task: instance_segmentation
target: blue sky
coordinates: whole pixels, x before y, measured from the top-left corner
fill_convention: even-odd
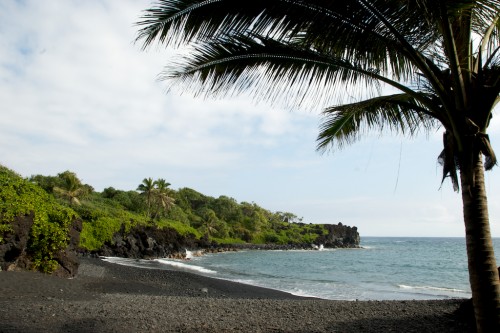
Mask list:
[[[0,100],[2,104],[0,123],[0,163],[25,176],[36,174],[53,175],[66,170],[74,171],[84,181],[99,191],[108,186],[133,191],[144,177],[165,178],[174,189],[189,187],[211,196],[227,195],[239,201],[253,202],[272,211],[289,211],[313,223],[341,223],[358,227],[361,236],[464,236],[461,196],[453,192],[448,181],[440,189],[441,171],[436,159],[441,150],[441,131],[411,140],[389,135],[372,134],[344,150],[322,155],[314,150],[321,108],[310,110],[285,110],[263,103],[256,104],[246,96],[219,101],[195,99],[188,93],[166,92],[166,84],[156,78],[168,61],[169,52],[153,47],[145,53],[133,42],[137,32],[134,22],[138,21],[142,10],[150,7],[150,0],[66,0],[23,1],[1,0],[0,5]],[[498,168],[486,175],[492,233],[500,238],[500,172]],[[496,111],[490,130],[493,147],[499,147],[500,122]]]

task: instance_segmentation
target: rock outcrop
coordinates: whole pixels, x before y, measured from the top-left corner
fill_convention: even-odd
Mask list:
[[[358,248],[360,243],[360,238],[356,227],[345,226],[340,223],[336,225],[324,225],[329,234],[318,237],[316,244],[244,244],[220,245],[214,242],[209,242],[207,238],[197,239],[192,234],[185,236],[179,234],[176,230],[167,228],[162,230],[152,226],[141,226],[133,228],[128,232],[123,228],[115,234],[110,242],[106,242],[102,248],[94,253],[99,256],[114,256],[118,257],[142,259],[164,258],[168,257],[175,258],[184,258],[186,249],[193,250],[202,250],[205,252],[220,252],[247,249],[258,250],[282,250],[305,249],[318,249],[319,245],[329,248]]]
[[[34,214],[32,213],[28,215],[16,217],[10,225],[12,229],[3,234],[3,240],[0,244],[0,268],[4,270],[27,269],[32,265],[26,253],[27,249],[30,231],[34,220]]]
[[[52,274],[62,277],[72,277],[77,275],[78,271],[79,264],[79,260],[77,254],[79,250],[80,234],[81,233],[83,224],[81,219],[74,219],[72,224],[69,230],[69,236],[70,238],[68,246],[63,250],[57,253],[54,258],[59,264],[59,268]]]
[[[324,226],[328,230],[328,234],[318,237],[317,242],[318,244],[322,244],[326,248],[358,248],[360,244],[360,237],[356,227],[344,226],[341,222],[336,225],[330,224]]]
[[[139,226],[133,228],[128,232],[123,228],[114,235],[111,242],[106,242],[102,248],[96,253],[100,256],[114,256],[127,258],[150,259],[154,258],[177,257],[185,253],[185,249],[203,248],[209,246],[207,239],[196,239],[194,235],[190,234],[186,236],[180,235],[176,230],[168,228],[161,229],[151,226]]]
[[[29,245],[30,232],[34,222],[34,213],[16,217],[10,225],[12,230],[8,231],[3,234],[3,240],[0,246],[0,266],[1,270],[28,270],[32,269],[32,262],[28,247]],[[69,235],[70,241],[66,248],[55,254],[54,259],[58,262],[59,268],[52,274],[63,277],[72,277],[77,274],[79,263],[77,256],[77,250],[79,243],[80,233],[82,229],[82,221],[79,219],[74,219],[72,225],[69,230]]]

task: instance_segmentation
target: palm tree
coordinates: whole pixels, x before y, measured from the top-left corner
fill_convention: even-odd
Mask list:
[[[370,129],[388,130],[412,137],[418,131],[443,130],[443,153],[438,157],[443,166],[443,180],[449,176],[456,191],[461,185],[470,281],[478,331],[500,332],[500,284],[491,240],[483,169],[490,170],[497,162],[487,134],[492,111],[499,99],[500,85],[500,0],[307,0],[261,0],[247,1],[157,0],[157,5],[145,12],[137,39],[143,41],[145,47],[157,42],[166,46],[191,45],[190,53],[183,52],[179,59],[170,61],[161,77],[178,86],[192,90],[198,95],[221,97],[246,92],[270,102],[289,102],[291,107],[325,106],[317,147],[321,151],[342,147],[353,142]],[[352,98],[346,92],[357,87],[362,92],[357,101],[345,104],[341,97]],[[382,88],[389,86],[395,93],[382,95]]]
[[[155,183],[151,177],[148,178],[144,178],[141,184],[138,185],[137,190],[141,192],[141,194],[145,196],[146,198],[146,203],[147,209],[146,216],[150,218],[150,214],[151,206],[155,189]]]
[[[175,199],[170,196],[170,189],[168,188],[171,184],[165,181],[165,179],[160,178],[154,182],[155,186],[154,198],[157,205],[155,214],[157,217],[162,209],[166,213],[173,207],[175,203]]]
[[[203,224],[202,228],[201,228],[208,237],[209,238],[213,235],[217,233],[218,231],[217,227],[219,223],[219,221],[215,213],[212,209],[207,209],[203,214]]]
[[[80,180],[75,173],[68,171],[58,174],[58,176],[61,180],[61,186],[54,186],[53,191],[55,194],[67,199],[70,205],[80,205],[80,198],[91,191],[88,186],[83,185]]]

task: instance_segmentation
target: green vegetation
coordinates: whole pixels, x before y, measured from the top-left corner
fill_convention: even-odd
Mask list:
[[[272,212],[261,207],[254,203],[238,203],[235,199],[224,196],[216,198],[204,195],[190,188],[182,188],[176,191],[168,188],[170,184],[161,179],[155,181],[151,178],[145,178],[137,188],[138,192],[117,190],[111,187],[104,189],[102,193],[94,192],[73,209],[83,218],[84,225],[81,237],[81,246],[89,250],[99,249],[105,241],[110,241],[113,234],[123,226],[127,229],[137,224],[154,225],[160,228],[172,228],[182,235],[192,234],[198,239],[205,237],[220,244],[254,243],[303,244],[313,243],[318,236],[327,233],[322,225],[307,225],[300,223],[301,219],[289,212]]]
[[[146,205],[147,209],[146,214],[147,217],[155,218],[159,218],[165,215],[174,205],[174,199],[170,196],[171,190],[167,187],[171,185],[163,179],[159,179],[154,181],[152,178],[145,178],[142,183],[138,186],[137,190],[146,198]]]
[[[31,247],[41,270],[50,271],[56,267],[51,259],[54,253],[64,247],[68,240],[67,229],[73,217],[80,217],[83,222],[83,229],[80,235],[80,247],[89,250],[97,250],[106,242],[111,242],[114,234],[122,229],[128,232],[133,226],[145,225],[175,229],[179,234],[185,236],[192,235],[197,239],[206,238],[211,241],[221,244],[236,244],[240,243],[311,244],[320,235],[327,234],[323,225],[308,225],[301,223],[302,219],[290,212],[272,212],[252,203],[245,202],[239,203],[234,199],[226,196],[210,197],[189,188],[175,190],[168,188],[169,184],[163,179],[154,180],[146,177],[135,191],[124,191],[109,187],[100,192],[94,191],[92,187],[82,183],[74,173],[66,171],[55,176],[35,175],[26,180],[2,167],[2,188],[0,192],[1,212],[0,236],[11,227],[11,223],[15,217],[34,212],[36,221],[32,231],[33,239]]]
[[[68,232],[72,222],[76,214],[72,209],[60,203],[40,187],[23,179],[19,175],[0,165],[0,242],[2,242],[6,232],[12,231],[12,223],[16,218],[31,214],[35,217],[31,230],[27,250],[33,262],[33,268],[45,272],[52,272],[58,267],[58,263],[54,259],[55,254],[61,250],[67,247],[69,239]]]
[[[76,174],[72,172],[67,171],[58,175],[58,177],[61,181],[62,186],[54,186],[52,190],[55,194],[67,200],[70,205],[80,205],[80,198],[90,193],[91,191],[91,187],[83,185],[76,175]]]

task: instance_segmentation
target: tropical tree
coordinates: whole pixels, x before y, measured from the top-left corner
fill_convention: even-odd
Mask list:
[[[54,186],[52,190],[54,194],[59,196],[67,200],[70,205],[80,205],[80,199],[85,195],[91,192],[92,190],[90,186],[82,184],[80,180],[74,172],[66,171],[57,175],[60,180],[60,186]]]
[[[228,236],[228,228],[226,223],[218,218],[216,214],[213,210],[208,208],[204,208],[200,213],[202,218],[202,224],[199,230],[205,234],[208,238],[215,237],[223,238]]]
[[[161,76],[175,85],[192,90],[198,95],[221,97],[246,92],[270,102],[291,102],[291,107],[325,106],[317,148],[322,151],[345,146],[372,129],[401,133],[410,137],[419,131],[443,130],[443,150],[439,158],[443,166],[443,180],[448,176],[457,192],[461,186],[470,281],[478,331],[500,332],[500,284],[491,240],[483,169],[489,170],[497,163],[487,132],[493,110],[499,99],[500,85],[500,45],[499,0],[307,0],[260,0],[248,1],[158,0],[156,5],[145,12],[138,37],[145,47],[157,42],[166,46],[191,45],[190,52],[183,52],[178,60],[171,60]],[[358,101],[345,103],[346,92],[361,87]],[[392,87],[390,95],[383,92],[386,86]]]
[[[40,175],[32,175],[29,179],[29,181],[34,183],[41,187],[47,192],[52,194],[54,193],[53,189],[55,188],[53,187],[62,187],[63,185],[63,181],[60,177],[56,176],[46,176],[42,175],[38,174]]]
[[[146,216],[149,217],[151,212],[151,207],[154,193],[155,189],[155,183],[151,177],[147,178],[144,178],[141,184],[138,185],[137,190],[141,192],[141,195],[145,196],[147,209]]]
[[[303,220],[303,218],[300,218],[296,215],[292,213],[288,212],[277,212],[276,214],[279,216],[282,222],[291,223],[301,223]]]
[[[212,204],[212,208],[220,219],[224,221],[229,224],[235,223],[242,219],[242,214],[239,203],[233,198],[226,196],[222,195],[215,199]]]
[[[175,200],[170,195],[170,189],[168,188],[171,184],[165,181],[165,179],[160,178],[154,182],[155,186],[154,196],[154,200],[156,207],[155,217],[159,216],[161,211],[165,212],[165,213],[169,211],[174,205]]]
[[[201,228],[205,233],[206,234],[210,237],[217,232],[217,229],[218,219],[214,211],[210,209],[206,209],[206,210],[203,215],[203,224]]]

